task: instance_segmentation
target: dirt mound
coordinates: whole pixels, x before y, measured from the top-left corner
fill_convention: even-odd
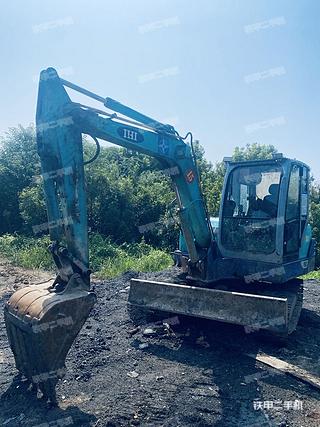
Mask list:
[[[0,393],[0,424],[8,427],[19,426],[37,427],[68,426],[93,426],[97,427],[138,426],[192,427],[227,426],[258,427],[269,426],[320,426],[319,392],[305,384],[269,368],[248,357],[244,353],[256,354],[262,352],[275,356],[301,367],[314,374],[319,376],[320,320],[320,290],[318,282],[310,281],[306,283],[304,310],[297,330],[291,337],[286,347],[279,347],[274,344],[257,340],[252,333],[246,333],[243,328],[179,316],[165,315],[161,317],[143,316],[136,312],[130,317],[127,308],[127,302],[129,282],[132,277],[153,278],[168,280],[179,272],[175,269],[152,275],[129,272],[115,280],[105,281],[94,281],[98,301],[84,327],[81,331],[68,356],[66,377],[56,387],[60,407],[50,408],[25,387],[25,383],[18,380],[13,357],[7,342],[3,318],[3,305],[16,288],[44,280],[46,275],[23,271],[0,261]]]

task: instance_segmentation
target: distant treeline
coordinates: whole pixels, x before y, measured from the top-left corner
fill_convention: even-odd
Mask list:
[[[132,244],[144,242],[154,247],[168,251],[176,248],[179,230],[169,206],[175,197],[170,178],[162,171],[162,167],[156,159],[121,148],[109,147],[101,149],[101,153],[97,160],[85,167],[88,205],[88,224],[93,235],[99,234],[110,238],[110,242],[117,244],[128,243]],[[40,170],[40,161],[37,153],[35,131],[33,125],[26,128],[20,126],[16,128],[10,128],[0,141],[0,235],[16,233],[20,235],[37,237],[34,232],[40,224],[47,222]],[[225,168],[222,161],[214,165],[205,159],[204,150],[197,141],[195,147],[204,196],[211,216],[218,214]],[[232,156],[236,160],[270,158],[277,151],[273,145],[260,145],[255,143],[242,148],[237,147]],[[311,183],[311,207],[310,220],[314,229],[315,238],[320,237],[320,207],[319,186]],[[92,158],[96,148],[84,138],[84,155],[86,159]],[[43,230],[38,237],[47,233]]]

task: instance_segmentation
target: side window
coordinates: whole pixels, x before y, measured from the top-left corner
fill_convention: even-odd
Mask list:
[[[242,213],[246,213],[248,209],[248,186],[241,184],[240,185],[240,212]]]
[[[300,209],[301,219],[302,221],[307,219],[308,211],[308,198],[309,178],[309,174],[307,168],[304,167],[303,170],[301,180],[301,195],[300,199],[301,199],[300,205]]]
[[[301,208],[302,207],[300,201],[302,201],[301,197],[303,169],[297,165],[293,164],[290,175],[287,199],[286,211],[285,220],[285,231],[284,250],[285,254],[295,256],[294,254],[299,250],[300,240],[300,234],[301,226],[300,222]]]
[[[300,198],[300,169],[298,165],[293,165],[290,176],[288,194],[286,210],[286,221],[289,221],[300,218],[300,202],[299,204]]]

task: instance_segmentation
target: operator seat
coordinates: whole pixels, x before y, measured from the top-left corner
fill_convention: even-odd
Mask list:
[[[276,217],[277,213],[278,198],[279,192],[279,184],[271,184],[269,187],[269,195],[265,196],[262,203],[263,209],[268,214],[273,217]]]
[[[231,200],[227,200],[225,201],[224,210],[224,216],[227,217],[233,217],[236,206],[236,205],[235,201]]]

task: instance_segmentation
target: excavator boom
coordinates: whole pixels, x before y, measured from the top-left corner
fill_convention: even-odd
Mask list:
[[[89,134],[97,143],[97,155],[99,151],[98,138],[157,157],[166,168],[178,167],[179,173],[173,176],[178,199],[181,207],[180,214],[191,258],[196,263],[210,245],[211,237],[204,206],[197,180],[197,172],[190,147],[175,131],[172,126],[160,123],[110,98],[104,98],[60,78],[54,69],[50,68],[41,72],[36,117],[38,154],[40,158],[47,211],[48,223],[34,227],[38,230],[48,229],[52,243],[49,248],[59,273],[53,283],[24,288],[12,295],[5,308],[5,320],[9,342],[14,354],[18,370],[32,383],[39,388],[48,399],[55,401],[55,385],[64,372],[66,356],[76,336],[80,330],[97,298],[90,288],[90,275],[88,251],[87,209],[86,202],[82,134]],[[112,110],[111,114],[72,102],[64,86],[78,91],[99,101]]]

